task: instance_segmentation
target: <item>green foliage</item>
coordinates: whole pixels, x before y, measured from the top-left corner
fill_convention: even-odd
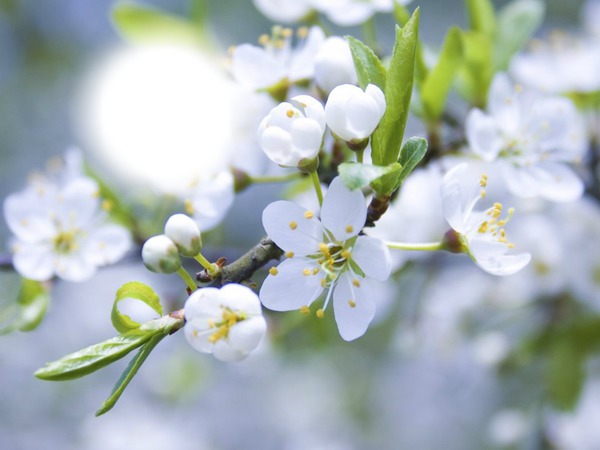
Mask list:
[[[145,344],[140,348],[138,352],[130,362],[115,385],[110,395],[103,403],[96,413],[96,417],[102,415],[112,409],[128,385],[154,348],[165,336],[164,334],[160,334],[154,336]]]
[[[373,134],[371,143],[372,149],[372,162],[377,165],[388,165],[397,161],[404,134],[406,123],[408,116],[413,87],[416,49],[418,40],[419,14],[418,7],[404,27],[396,27],[396,38],[387,75],[385,88],[386,110],[377,129]]]
[[[463,65],[460,70],[458,76],[458,89],[462,96],[475,106],[484,107],[487,100],[487,95],[494,73],[492,55],[492,41],[483,33],[475,31],[462,31],[461,35],[463,44]]]
[[[562,339],[553,341],[549,349],[548,359],[549,358],[546,374],[546,380],[549,398],[554,407],[561,410],[573,410],[577,404],[585,379],[585,356],[575,341],[567,337]]]
[[[125,40],[135,43],[143,43],[159,41],[163,42],[167,41],[192,45],[205,46],[210,42],[209,37],[204,28],[198,25],[199,21],[196,17],[195,23],[182,18],[171,15],[157,9],[131,2],[119,2],[112,10],[112,20],[117,30]],[[199,9],[194,11],[196,14]]]
[[[469,15],[469,21],[470,29],[488,36],[491,40],[494,36],[496,31],[496,20],[492,0],[466,0],[466,4]]]
[[[375,166],[371,164],[367,164],[351,162],[341,164],[338,168],[339,173],[346,186],[350,189],[358,189],[369,184],[375,180],[389,173],[394,172],[394,173],[401,169],[401,166],[397,163],[387,166]]]
[[[50,293],[47,287],[43,283],[25,278],[22,278],[19,292],[17,297],[17,301],[4,310],[1,315],[0,335],[7,334],[16,331],[20,331],[27,332],[36,329],[43,320],[46,314],[50,301]]]
[[[399,162],[402,167],[402,169],[398,179],[398,188],[404,180],[408,177],[421,161],[427,152],[428,144],[426,139],[419,137],[412,137],[406,141],[401,150],[400,155]]]
[[[525,45],[541,25],[543,21],[545,13],[545,5],[543,1],[539,0],[515,0],[507,5],[498,12],[498,25],[494,48],[494,65],[496,70],[502,71],[507,69],[513,55]]]
[[[451,27],[447,34],[436,65],[429,71],[420,86],[420,97],[426,120],[435,122],[439,119],[444,111],[447,97],[457,72],[461,66],[463,59],[463,47],[462,43],[461,32],[458,27]]]
[[[120,312],[118,308],[118,303],[123,300],[129,298],[140,300],[151,308],[161,316],[163,312],[158,295],[148,286],[139,282],[130,282],[125,284],[117,291],[111,313],[111,321],[116,330],[122,334],[140,327],[139,323],[133,320],[128,316]]]
[[[155,336],[165,336],[183,325],[183,319],[178,319],[167,315],[162,318],[147,322],[135,329],[97,344],[92,345],[76,352],[69,354],[58,360],[50,363],[35,372],[35,376],[43,380],[56,381],[63,381],[78,378],[89,374],[122,358],[135,349],[147,343]]]
[[[346,36],[350,48],[358,78],[360,87],[364,89],[370,84],[374,84],[384,90],[386,86],[386,79],[387,71],[380,60],[370,48],[360,41],[351,36]]]

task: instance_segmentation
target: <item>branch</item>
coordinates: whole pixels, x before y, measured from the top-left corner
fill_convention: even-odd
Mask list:
[[[201,272],[196,275],[197,280],[202,281],[208,281],[210,287],[220,287],[226,284],[233,283],[239,283],[249,279],[256,271],[264,266],[271,260],[278,259],[283,255],[283,251],[268,237],[263,237],[259,243],[252,248],[245,254],[232,263],[222,267],[220,275],[212,280],[206,278],[206,272]]]

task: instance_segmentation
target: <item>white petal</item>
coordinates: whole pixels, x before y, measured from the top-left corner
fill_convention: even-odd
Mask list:
[[[56,227],[47,211],[48,207],[48,202],[40,198],[32,189],[27,189],[21,192],[10,195],[6,198],[3,204],[3,208],[4,216],[9,228],[21,241],[30,242],[37,242],[41,240],[52,238],[56,233]]]
[[[463,163],[456,166],[446,173],[442,181],[441,191],[442,199],[442,205],[445,217],[451,227],[460,233],[464,233],[464,215],[462,193],[459,177],[464,174],[467,168],[467,164]]]
[[[300,257],[294,257],[286,260],[277,266],[277,275],[269,275],[265,280],[261,288],[259,296],[263,305],[271,310],[280,311],[296,310],[304,306],[309,306],[322,293],[323,289],[321,281],[324,277],[322,270],[315,274],[313,272],[318,266],[314,260]],[[309,275],[304,274],[305,269],[310,271]]]
[[[391,257],[390,252],[386,245],[380,240],[375,238],[364,236],[359,236],[352,250],[352,259],[361,269],[367,277],[371,277],[378,280],[383,281],[387,280],[391,272]]]
[[[380,108],[380,105],[371,97],[361,93],[361,95],[356,95],[349,99],[346,105],[347,128],[351,133],[353,139],[361,139],[366,138],[371,135],[379,123],[383,113]]]
[[[96,272],[97,268],[95,264],[88,262],[83,254],[79,253],[74,253],[66,255],[57,255],[55,263],[55,273],[62,279],[75,282],[80,282],[91,278]]]
[[[323,134],[325,132],[326,126],[325,115],[324,108],[321,102],[314,98],[308,95],[299,95],[291,98],[291,103],[295,105],[304,111],[305,116],[310,119],[315,120],[319,124]]]
[[[129,231],[124,227],[112,224],[108,224],[92,231],[88,237],[82,244],[82,253],[89,262],[96,265],[104,265],[114,263],[121,259],[130,248],[132,243]]]
[[[17,242],[15,245],[16,251],[13,257],[13,263],[17,272],[24,277],[38,281],[45,281],[51,279],[54,273],[55,256],[51,244],[47,243],[37,243],[31,244],[27,243]]]
[[[502,148],[503,142],[502,137],[498,128],[495,120],[478,109],[472,109],[467,117],[465,124],[465,131],[469,145],[472,151],[486,161],[493,161],[497,158],[498,154]]]
[[[212,229],[222,222],[233,203],[235,196],[233,175],[228,171],[222,171],[214,178],[200,183],[194,190],[191,195],[191,200],[194,211],[193,217],[202,232]]]
[[[289,201],[277,201],[268,205],[263,212],[262,221],[268,236],[281,248],[287,252],[291,251],[298,256],[300,256],[318,252],[319,245],[323,240],[324,229],[318,219],[313,215],[307,214],[307,210]]]
[[[367,280],[356,276],[351,272],[346,272],[340,276],[334,290],[333,297],[335,317],[341,337],[345,340],[350,341],[362,336],[366,331],[375,314],[375,303],[372,290]],[[359,288],[353,284],[353,280],[358,280]]]
[[[331,183],[323,201],[321,212],[321,220],[324,227],[331,232],[338,241],[344,241],[358,234],[364,226],[366,218],[367,208],[364,196],[360,190],[352,190],[348,189],[340,177],[336,177]]]
[[[515,166],[507,164],[503,168],[503,174],[509,189],[513,194],[523,198],[529,198],[541,196],[549,200],[563,202],[576,200],[583,194],[584,186],[580,178],[567,166],[563,164],[550,162],[544,162],[530,166]]]
[[[59,194],[56,212],[58,220],[62,222],[63,226],[86,226],[97,212],[99,207],[98,188],[96,182],[88,178],[81,177],[72,180],[63,188]]]
[[[272,58],[264,49],[248,44],[242,44],[235,49],[232,59],[232,72],[235,79],[243,85],[250,88],[255,89],[265,88],[273,85],[285,77],[286,74],[285,69],[280,62]]]
[[[228,338],[231,347],[243,353],[247,354],[256,349],[265,335],[267,329],[267,325],[264,317],[258,316],[239,322],[230,329]]]
[[[316,55],[325,38],[324,30],[317,26],[311,27],[305,40],[299,44],[293,55],[288,72],[288,77],[291,82],[295,82],[300,80],[313,78],[314,74],[314,67]]]
[[[193,320],[187,319],[184,329],[185,336],[189,344],[197,351],[210,354],[213,350],[213,344],[207,339],[213,331],[206,327],[206,323],[204,320],[192,319]]]
[[[310,12],[311,8],[309,2],[302,0],[253,0],[255,5],[260,11],[263,14],[271,20],[277,23],[292,23],[301,19]]]
[[[220,306],[219,289],[215,288],[207,287],[206,288],[198,289],[189,296],[184,305],[184,312],[186,321],[196,320],[196,327],[200,329],[209,329],[210,327],[208,321],[212,319],[220,319],[222,315],[222,309]]]
[[[259,139],[261,147],[269,159],[278,164],[284,166],[295,166],[294,162],[295,158],[292,152],[292,137],[289,132],[281,128],[274,126],[270,126],[264,130]]]
[[[505,244],[498,242],[493,242],[482,239],[475,239],[469,242],[469,247],[477,265],[485,271],[493,275],[502,276],[510,275],[519,271],[527,265],[531,259],[531,254],[525,253],[510,255],[506,254],[508,249]]]
[[[254,291],[247,287],[236,283],[232,283],[224,286],[219,290],[218,296],[222,305],[231,309],[234,311],[241,312],[254,316],[260,316],[262,313],[261,305],[258,296]]]
[[[294,148],[293,156],[295,157],[296,165],[302,158],[313,158],[317,156],[319,152],[323,138],[323,131],[317,121],[305,118],[300,118],[295,120],[292,126],[292,141]]]
[[[221,339],[215,343],[213,349],[213,356],[217,359],[226,362],[235,362],[243,360],[247,355],[247,354],[241,351],[234,349],[225,339]]]
[[[379,117],[381,118],[385,112],[386,106],[385,96],[382,90],[378,86],[373,84],[369,84],[365,89],[365,94],[369,97],[373,99],[377,105],[379,110]]]

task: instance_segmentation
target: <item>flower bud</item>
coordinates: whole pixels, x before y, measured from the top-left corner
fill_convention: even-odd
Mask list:
[[[344,84],[333,89],[328,98],[325,108],[325,118],[328,126],[334,134],[345,141],[350,141],[357,143],[368,138],[377,127],[386,109],[384,93],[375,85],[369,84],[365,91],[355,85]]]
[[[152,237],[145,242],[142,248],[142,259],[145,266],[148,270],[158,273],[163,273],[167,274],[176,272],[182,266],[177,247],[173,241],[167,235],[159,235]]]
[[[315,58],[315,82],[324,92],[329,93],[337,86],[344,84],[356,84],[358,80],[351,52],[347,41],[339,36],[334,36],[329,38],[322,44],[320,49]]]
[[[201,250],[202,246],[201,233],[198,226],[194,220],[183,214],[174,214],[167,221],[164,229],[165,235],[171,239],[175,244],[180,254],[187,257],[195,257]]]
[[[301,160],[315,158],[320,151],[326,126],[324,109],[319,101],[307,95],[300,95],[293,98],[288,102],[284,102],[275,107],[262,121],[257,132],[259,142],[266,155],[273,161],[281,166],[288,167],[296,167]]]

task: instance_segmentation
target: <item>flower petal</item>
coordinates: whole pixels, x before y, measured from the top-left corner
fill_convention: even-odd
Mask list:
[[[334,290],[333,297],[335,317],[341,337],[347,341],[353,340],[363,335],[366,331],[375,314],[376,307],[371,287],[366,279],[357,276],[351,272],[346,272],[340,276]]]
[[[129,231],[124,227],[112,224],[108,224],[92,231],[86,240],[82,244],[82,253],[89,262],[99,266],[113,263],[121,259],[131,246],[131,239]]]
[[[352,259],[361,269],[367,277],[371,277],[378,280],[383,281],[387,280],[391,272],[391,256],[389,250],[381,240],[375,238],[364,236],[359,236],[352,250]]]
[[[358,234],[364,226],[367,212],[367,208],[364,196],[360,190],[352,190],[348,189],[340,177],[336,177],[331,183],[324,199],[321,211],[321,221],[324,227],[331,232],[338,241],[344,241]]]
[[[315,260],[299,257],[296,257],[286,260],[277,266],[277,274],[268,276],[263,283],[259,294],[260,300],[264,306],[272,310],[279,311],[297,310],[304,306],[309,306],[313,301],[319,297],[323,290],[321,283],[323,276],[322,272],[314,273],[314,270],[319,267]],[[303,272],[307,269],[308,276]]]
[[[227,340],[221,339],[215,343],[213,347],[213,355],[215,358],[224,362],[235,362],[243,360],[248,354],[232,347]]]
[[[247,354],[257,348],[266,333],[267,325],[263,316],[257,316],[239,322],[232,327],[229,332],[228,339],[231,347],[246,354]]]
[[[220,303],[225,307],[227,307],[236,312],[242,312],[252,316],[260,316],[262,313],[261,305],[257,294],[248,287],[234,283],[230,283],[221,288],[218,295]]]
[[[232,72],[235,79],[245,86],[254,89],[266,88],[275,84],[286,76],[286,72],[285,67],[278,61],[273,58],[262,48],[248,44],[243,44],[235,48],[232,58]]]
[[[38,281],[45,281],[51,279],[54,273],[55,256],[53,250],[52,245],[48,243],[32,243],[16,242],[13,247],[15,250],[13,257],[13,263],[16,270],[23,277]]]
[[[531,261],[531,255],[528,253],[524,253],[512,255],[507,255],[508,248],[506,244],[485,239],[474,239],[469,241],[469,248],[477,265],[485,271],[493,275],[504,276],[514,274],[526,266]]]
[[[472,109],[467,116],[465,124],[465,129],[467,140],[472,151],[477,155],[486,161],[493,161],[497,158],[498,154],[502,148],[503,142],[502,137],[494,119],[478,109]]]
[[[263,212],[262,221],[265,229],[269,237],[281,248],[286,252],[290,251],[299,256],[310,254],[318,251],[318,246],[323,240],[324,230],[319,220],[305,209],[289,201],[277,201],[268,205]]]

